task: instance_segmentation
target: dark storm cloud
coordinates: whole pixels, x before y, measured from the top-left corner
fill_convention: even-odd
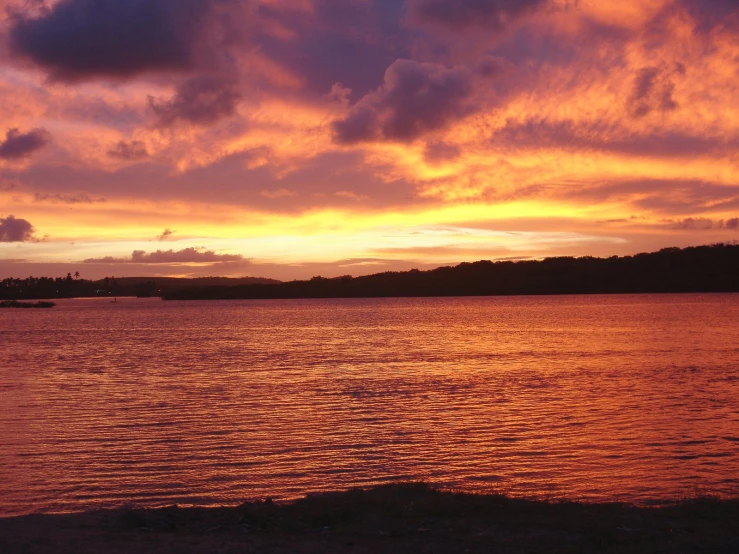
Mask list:
[[[15,128],[7,130],[5,140],[0,143],[0,159],[19,159],[27,157],[46,146],[51,141],[51,136],[49,132],[42,128],[33,129],[27,133],[21,133],[19,129]]]
[[[398,60],[387,69],[383,86],[361,99],[350,111],[346,118],[333,124],[336,143],[351,144],[375,140],[410,141],[429,131],[442,128],[450,121],[467,115],[472,109],[465,103],[473,91],[472,72],[464,67],[446,68],[440,65],[420,63],[410,60]]]
[[[24,219],[17,218],[12,215],[10,215],[5,218],[0,218],[0,242],[8,243],[13,242],[24,242],[33,241],[35,230],[32,224]]]
[[[731,218],[733,219],[729,219],[726,223],[726,228],[732,230],[739,230],[739,218]]]
[[[170,264],[240,262],[247,261],[242,255],[218,254],[215,252],[198,248],[187,248],[178,251],[170,250],[165,251],[159,250],[149,253],[142,250],[135,250],[130,258],[123,258],[107,257],[96,259],[87,259],[82,263],[124,263],[147,264]]]
[[[75,81],[99,76],[128,77],[147,71],[168,71],[189,69],[195,65],[201,43],[219,6],[238,3],[240,0],[62,0],[35,17],[16,15],[11,19],[10,34],[10,45],[13,52],[28,59],[47,70],[52,80]]]
[[[163,126],[171,125],[179,120],[185,121],[199,125],[207,125],[234,114],[242,97],[238,83],[229,79],[210,77],[197,77],[183,83],[172,98],[168,100],[149,97],[150,106],[159,117],[159,123]]]
[[[106,153],[111,157],[129,161],[136,160],[140,160],[148,157],[149,155],[144,143],[140,141],[132,141],[128,142],[124,141],[120,141]]]
[[[502,31],[512,23],[546,4],[548,0],[408,0],[409,12],[412,19],[419,22],[433,24],[455,30],[463,30],[473,27],[483,28],[496,32]]]
[[[675,85],[663,71],[655,67],[641,68],[635,78],[632,93],[628,100],[629,111],[635,117],[643,117],[656,110],[663,112],[672,111],[679,108],[673,97]]]

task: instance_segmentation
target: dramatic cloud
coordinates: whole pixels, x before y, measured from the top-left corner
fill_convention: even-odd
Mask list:
[[[40,10],[39,16],[16,15],[10,25],[10,44],[13,51],[46,69],[54,80],[73,81],[99,76],[128,77],[147,71],[180,71],[190,69],[196,65],[198,50],[201,46],[217,12],[217,8],[239,0],[61,0],[48,9]]]
[[[507,247],[513,257],[622,254],[736,238],[739,230],[739,79],[739,5],[736,0],[175,0],[0,0],[5,61],[0,71],[0,204],[53,234],[43,245],[0,245],[0,258],[26,257],[32,263],[111,257],[87,270],[117,274],[236,273],[256,265],[290,279],[316,264],[337,264],[337,260],[370,259],[385,248],[395,262],[438,263]],[[488,230],[471,237],[415,231],[450,226]]]
[[[135,250],[130,258],[121,258],[109,257],[94,259],[86,259],[83,263],[112,263],[159,264],[210,264],[228,262],[242,262],[247,260],[242,255],[220,254],[207,250],[192,247],[177,251],[171,250],[164,251],[158,250],[154,252],[148,253],[142,250]]]
[[[181,120],[200,125],[207,125],[234,114],[241,99],[241,94],[238,83],[228,79],[205,77],[199,77],[188,80],[179,87],[176,94],[170,100],[156,99],[150,96],[149,101],[152,109],[159,117],[160,124],[164,126],[171,125],[177,121]]]
[[[26,133],[22,133],[16,128],[7,130],[5,140],[0,143],[0,159],[19,159],[24,158],[43,148],[50,142],[51,138],[50,134],[45,129],[41,128],[34,129]]]
[[[500,31],[506,28],[513,22],[541,7],[546,4],[548,0],[409,0],[409,8],[411,17],[420,22],[430,23],[456,30],[462,30],[472,27],[479,27],[494,31]]]
[[[34,240],[35,229],[31,223],[24,219],[16,218],[11,214],[5,218],[0,218],[0,242],[6,243],[13,242],[25,242]]]
[[[133,141],[129,142],[123,141],[119,141],[115,146],[108,151],[108,156],[119,159],[130,161],[143,159],[148,157],[149,154],[144,143],[140,141]]]
[[[464,102],[473,93],[472,74],[466,67],[446,68],[438,64],[418,63],[411,60],[398,60],[387,69],[383,86],[361,99],[350,111],[346,118],[334,123],[335,138],[338,143],[351,144],[374,140],[409,141],[419,137],[426,132],[444,127],[449,120],[462,117],[472,110]]]

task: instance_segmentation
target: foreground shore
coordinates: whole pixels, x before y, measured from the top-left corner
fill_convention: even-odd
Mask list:
[[[610,552],[614,553],[667,552],[739,552],[739,501],[697,500],[663,508],[642,508],[618,504],[551,503],[509,499],[501,496],[481,496],[436,491],[425,485],[390,485],[369,490],[313,496],[284,506],[262,501],[231,508],[166,508],[154,510],[118,510],[54,516],[34,515],[0,520],[0,553],[61,553],[102,552],[118,553],[209,552],[309,553],[330,552],[373,553],[427,552],[431,553],[474,552]]]

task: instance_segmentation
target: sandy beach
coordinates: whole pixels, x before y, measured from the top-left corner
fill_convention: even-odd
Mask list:
[[[119,553],[210,552],[311,553],[326,552],[366,553],[427,552],[608,552],[612,553],[667,552],[739,552],[739,500],[725,501],[700,499],[654,509],[618,504],[551,503],[509,499],[505,497],[442,492],[418,483],[311,496],[290,504],[276,504],[269,500],[227,508],[165,508],[153,510],[121,510],[62,515],[34,515],[0,520],[0,551],[7,553],[68,553],[101,552]]]

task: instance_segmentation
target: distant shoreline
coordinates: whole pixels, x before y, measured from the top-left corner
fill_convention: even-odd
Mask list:
[[[691,551],[736,552],[739,548],[739,500],[696,499],[661,508],[644,508],[623,504],[591,504],[518,500],[500,496],[442,492],[423,484],[397,484],[362,490],[316,495],[288,504],[273,504],[270,500],[228,508],[168,508],[145,510],[124,509],[64,515],[34,515],[0,519],[0,550],[4,552],[139,552],[143,543],[148,553],[225,551],[286,553],[351,552],[482,552],[489,551],[522,552],[593,552],[642,553],[658,551]]]
[[[634,256],[605,258],[550,258],[539,261],[480,261],[426,271],[389,272],[359,277],[346,276],[334,278],[315,277],[309,280],[267,284],[246,284],[234,286],[214,286],[182,288],[161,293],[164,300],[271,299],[438,297],[578,295],[607,294],[710,293],[739,292],[739,245],[715,245],[699,247],[663,249],[659,252]]]

